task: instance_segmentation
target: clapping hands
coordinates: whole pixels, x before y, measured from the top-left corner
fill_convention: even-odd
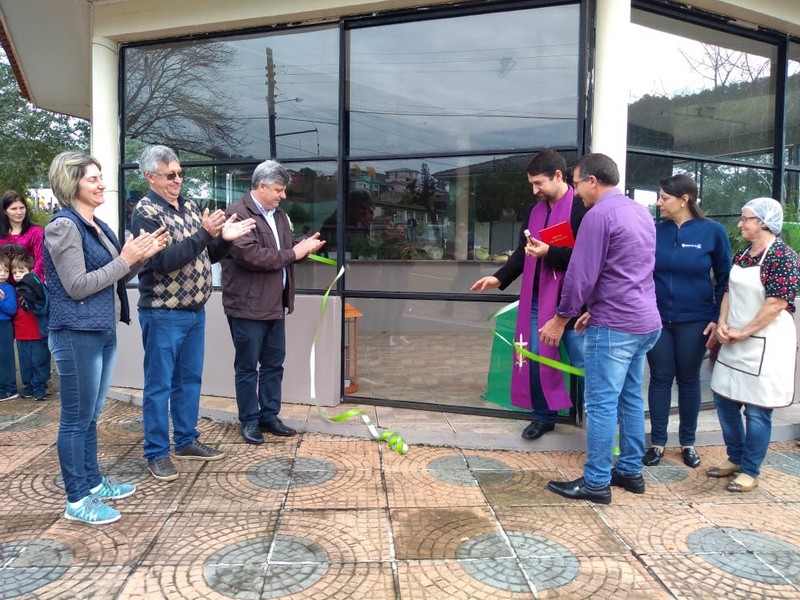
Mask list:
[[[228,241],[232,241],[250,232],[255,228],[256,224],[255,220],[251,218],[241,221],[237,221],[237,215],[232,215],[226,219],[225,214],[222,210],[218,209],[212,213],[206,208],[203,213],[202,226],[213,238],[221,234],[224,240]]]
[[[226,222],[225,214],[220,208],[211,213],[207,207],[203,212],[202,217],[202,227],[213,237],[215,237],[221,233],[222,229]]]
[[[317,232],[294,245],[293,250],[295,254],[295,260],[298,261],[306,257],[312,253],[316,253],[325,243],[325,241],[319,239],[320,233]]]
[[[233,214],[222,226],[222,236],[225,241],[232,241],[252,231],[256,226],[256,221],[252,217],[241,221],[237,221],[237,215]]]
[[[157,253],[164,249],[171,239],[164,226],[151,233],[149,233],[142,229],[137,237],[129,239],[121,249],[120,255],[130,267],[138,262],[142,262],[150,258]]]

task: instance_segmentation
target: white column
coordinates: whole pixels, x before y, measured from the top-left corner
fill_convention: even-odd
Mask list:
[[[628,68],[628,32],[630,25],[630,0],[599,0],[596,4],[596,39],[591,151],[605,154],[614,159],[620,170],[620,188],[624,189],[627,140],[628,79],[631,75]]]
[[[96,37],[92,41],[92,105],[91,150],[92,155],[99,160],[103,168],[103,178],[106,185],[105,196],[105,203],[97,209],[98,216],[110,226],[115,232],[119,230],[119,194],[118,167],[120,163],[119,142],[118,90],[119,54],[118,44],[106,38]]]

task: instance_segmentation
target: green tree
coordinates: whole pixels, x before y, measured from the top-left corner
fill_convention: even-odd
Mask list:
[[[5,55],[0,51],[0,122],[4,124],[0,131],[0,192],[9,189],[17,190],[24,196],[30,187],[47,187],[47,173],[53,157],[64,150],[89,151],[89,125],[87,121],[39,109],[35,107],[22,97],[11,67]]]

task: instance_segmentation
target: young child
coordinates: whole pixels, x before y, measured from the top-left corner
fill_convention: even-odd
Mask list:
[[[35,261],[29,254],[23,254],[13,258],[11,262],[11,273],[15,281],[18,301],[18,310],[13,322],[14,336],[17,341],[17,350],[24,397],[34,397],[39,402],[47,399],[46,394],[51,372],[51,357],[48,346],[47,332],[48,294],[44,285],[37,275],[32,272]]]
[[[11,268],[11,258],[4,254],[0,254],[0,396],[0,401],[10,400],[18,397],[16,379],[16,364],[14,350],[14,334],[12,321],[17,312],[17,297],[13,286],[8,282]]]

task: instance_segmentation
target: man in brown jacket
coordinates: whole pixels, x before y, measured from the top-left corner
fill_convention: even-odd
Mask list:
[[[257,224],[254,231],[236,240],[222,263],[223,307],[228,320],[235,349],[234,365],[236,397],[242,436],[248,444],[264,444],[263,431],[284,437],[294,435],[296,431],[282,423],[278,416],[281,406],[281,386],[285,353],[285,314],[293,312],[295,289],[293,264],[320,249],[324,243],[317,232],[295,245],[288,216],[279,205],[291,180],[289,172],[275,161],[264,161],[255,168],[249,191],[226,210],[226,216],[237,215],[237,219],[254,218]]]

